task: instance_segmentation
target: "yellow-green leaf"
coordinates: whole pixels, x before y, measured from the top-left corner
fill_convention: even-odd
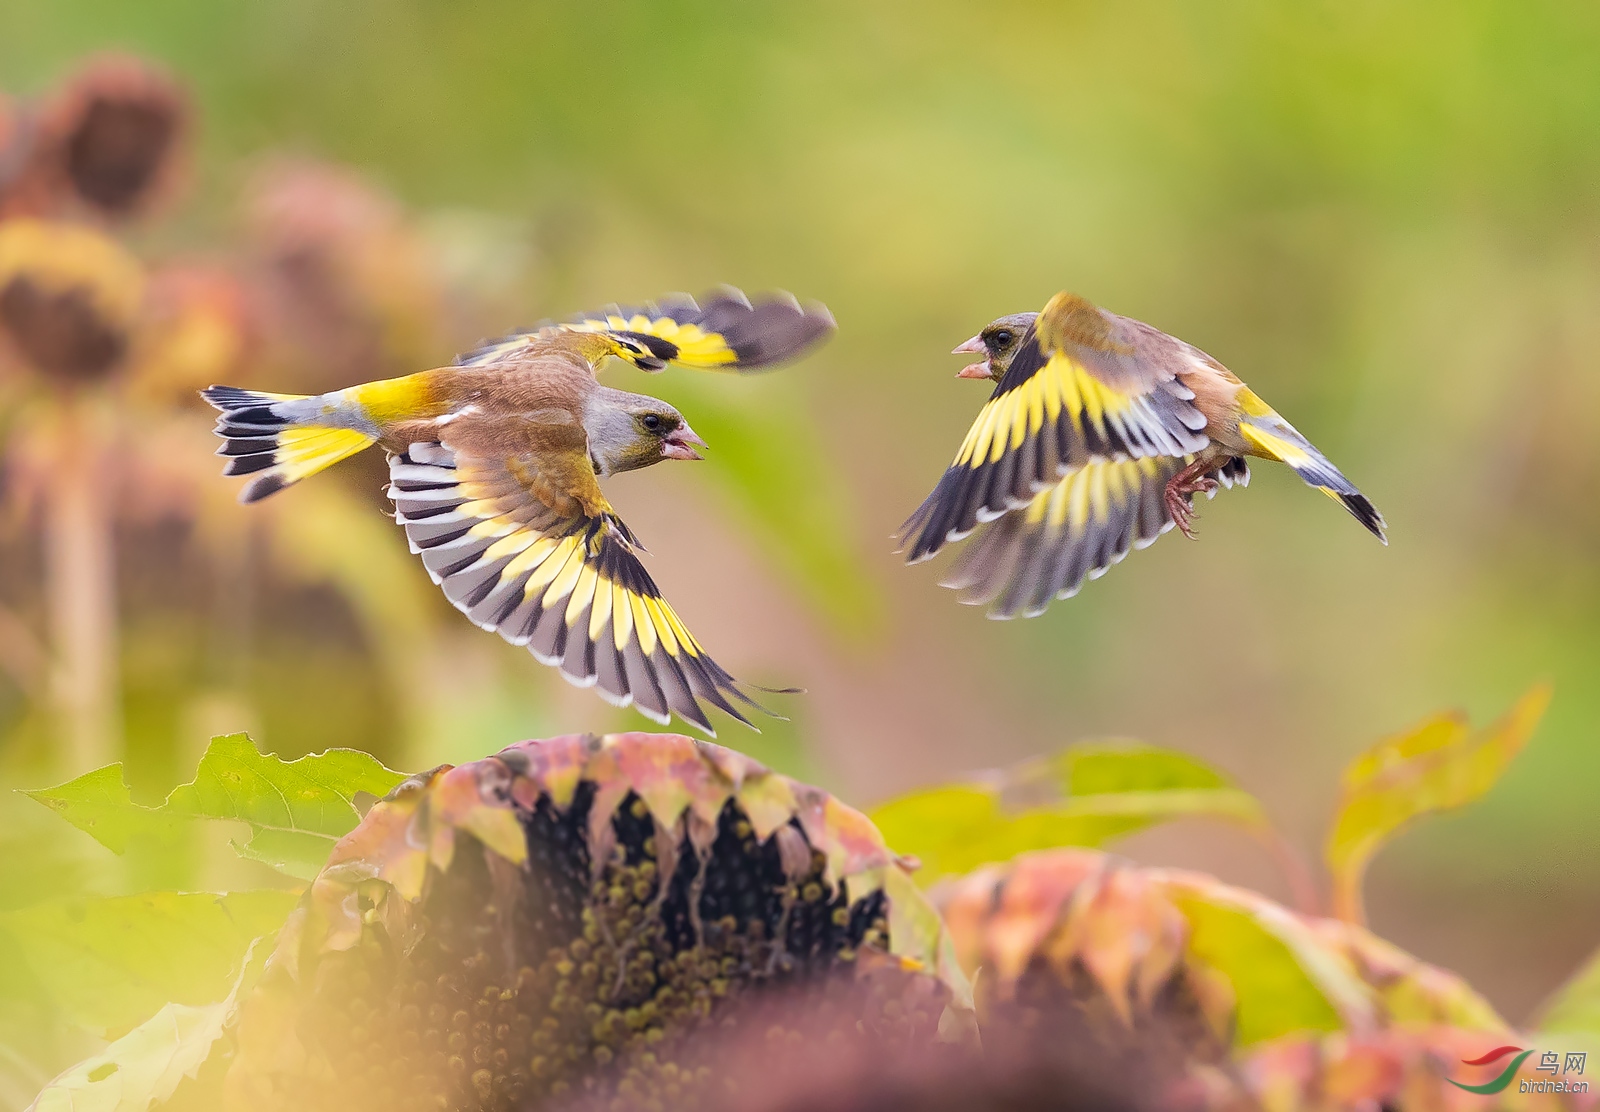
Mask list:
[[[1518,752],[1526,745],[1551,698],[1548,685],[1538,685],[1522,697],[1506,716],[1485,731],[1474,733],[1461,713],[1435,716],[1407,732],[1384,740],[1359,755],[1344,771],[1339,805],[1325,847],[1325,858],[1333,880],[1335,913],[1348,921],[1362,922],[1361,885],[1365,870],[1377,851],[1405,825],[1424,815],[1460,807],[1481,797],[1495,784]]]
[[[186,821],[212,819],[243,821],[251,826],[251,840],[235,849],[301,880],[314,877],[338,838],[353,829],[361,817],[353,802],[358,792],[382,797],[404,778],[363,751],[336,749],[290,761],[259,752],[245,734],[214,737],[191,783],[175,788],[161,807],[146,807],[133,802],[118,765],[107,766],[59,786],[25,793],[119,854],[141,839],[167,837]]]
[[[76,1022],[95,1031],[122,1031],[169,1002],[194,1006],[218,999],[239,971],[241,960],[252,940],[278,930],[297,901],[295,892],[259,890],[228,894],[157,892],[121,897],[83,899],[41,905],[0,915],[0,936],[9,960],[21,962],[61,1009]]]
[[[968,782],[917,791],[879,806],[871,814],[890,847],[923,863],[917,878],[925,884],[945,875],[966,872],[986,863],[1007,860],[1022,852],[1059,846],[1098,846],[1112,839],[1173,818],[1200,816],[1234,821],[1265,837],[1272,831],[1258,800],[1230,783],[1221,773],[1185,754],[1134,743],[1092,743],[1072,746],[1055,755],[1024,763]]]
[[[1597,951],[1543,1007],[1537,1027],[1541,1032],[1584,1034],[1594,1043],[1600,1043],[1600,951]]]
[[[1295,935],[1292,919],[1266,919],[1250,910],[1192,893],[1174,898],[1190,925],[1187,953],[1194,960],[1225,975],[1235,996],[1235,1037],[1242,1046],[1299,1031],[1331,1031],[1341,1029],[1346,1020],[1333,1000],[1359,1009],[1365,995],[1353,981],[1347,983],[1341,971],[1316,960],[1306,961],[1312,951]]]
[[[221,1001],[201,1006],[166,1003],[156,1014],[111,1044],[102,1052],[79,1063],[49,1082],[26,1112],[142,1112],[171,1096],[185,1077],[194,1077],[210,1055],[233,1015],[240,988],[247,980],[245,969],[241,969],[230,991]],[[247,950],[244,965],[252,964]]]

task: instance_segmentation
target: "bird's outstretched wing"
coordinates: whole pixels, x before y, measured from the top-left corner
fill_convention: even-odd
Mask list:
[[[1205,419],[1178,373],[1191,369],[1198,352],[1142,323],[1107,312],[1072,294],[1061,293],[1052,298],[1022,341],[1018,351],[934,491],[902,527],[899,535],[910,563],[931,557],[947,542],[960,539],[981,523],[1028,504],[1037,493],[1090,462],[1185,456],[1206,447]]]
[[[738,705],[761,709],[734,679],[708,656],[662,596],[636,555],[637,541],[610,509],[588,515],[569,503],[557,510],[541,493],[548,485],[537,454],[492,455],[426,442],[390,458],[390,496],[412,547],[448,598],[476,624],[518,644],[578,686],[594,686],[610,703],[633,706],[653,720],[666,725],[673,713],[715,737],[701,700],[750,725]]]
[[[1175,525],[1163,497],[1165,484],[1193,457],[1159,457],[1089,463],[1041,491],[1024,507],[1012,510],[980,529],[941,582],[962,592],[963,603],[989,606],[989,617],[1000,619],[1041,614],[1052,600],[1074,596],[1085,581],[1102,575],[1134,549],[1148,546]],[[1213,474],[1223,486],[1248,485],[1249,471],[1244,459],[1232,458]]]
[[[646,371],[659,371],[669,363],[705,370],[746,371],[769,367],[793,358],[834,332],[835,322],[827,309],[818,303],[803,307],[793,296],[782,293],[767,295],[753,303],[737,290],[727,286],[698,301],[681,293],[639,306],[610,305],[531,332],[509,336],[486,345],[460,358],[459,365],[476,366],[512,358],[533,339],[552,330],[604,334],[615,342],[618,354]]]

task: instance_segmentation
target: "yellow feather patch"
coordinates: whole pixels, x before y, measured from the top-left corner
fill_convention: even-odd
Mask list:
[[[1289,441],[1268,432],[1248,422],[1241,422],[1239,426],[1240,435],[1257,451],[1268,458],[1280,461],[1296,468],[1312,463],[1312,457],[1303,449]]]
[[[664,650],[673,657],[678,656],[680,647],[671,625],[665,617],[661,600],[654,598],[646,598],[644,603],[651,616],[651,623]]]
[[[585,610],[593,601],[598,583],[598,576],[593,564],[585,563],[581,568],[568,602],[565,614],[565,622],[569,629],[574,628]]]
[[[600,578],[597,582],[589,618],[587,636],[589,641],[598,642],[607,622],[612,613],[614,592],[622,590],[608,578]]]
[[[544,608],[549,609],[573,591],[586,567],[584,554],[580,547],[575,545],[571,555],[544,595],[543,602]]]
[[[633,332],[654,336],[672,343],[678,350],[678,355],[671,361],[684,366],[700,369],[714,369],[736,363],[738,357],[721,334],[704,331],[696,324],[681,324],[667,317],[660,317],[653,320],[640,313],[628,318],[613,314],[603,318],[588,318],[563,325],[564,329],[583,332]]]
[[[358,385],[343,391],[343,397],[375,423],[382,426],[409,419],[439,416],[445,411],[435,385],[435,374],[430,371]]]
[[[615,597],[612,605],[613,617],[613,639],[616,649],[620,652],[626,647],[633,633],[634,621],[633,595],[620,585],[613,585]]]
[[[548,585],[563,573],[563,569],[576,562],[580,567],[582,560],[581,553],[577,553],[578,546],[576,537],[567,537],[562,540],[548,558],[543,561],[532,574],[524,589],[525,598],[543,597]],[[561,596],[552,594],[551,599]]]
[[[289,427],[278,432],[274,461],[286,482],[293,483],[314,474],[374,444],[373,438],[354,429],[309,427]]]
[[[634,624],[642,651],[647,657],[653,653],[658,642],[656,629],[644,598],[635,593],[629,592],[629,600]]]
[[[1014,389],[990,399],[969,431],[954,461],[974,468],[999,461],[1007,450],[1019,450],[1027,437],[1038,433],[1047,422],[1055,422],[1064,410],[1073,427],[1081,433],[1086,418],[1104,438],[1108,421],[1121,432],[1127,424],[1137,397],[1105,385],[1072,359],[1059,353],[1052,356],[1045,366]]]

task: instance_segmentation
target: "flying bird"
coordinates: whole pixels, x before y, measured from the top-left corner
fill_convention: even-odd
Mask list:
[[[1197,348],[1141,322],[1103,310],[1078,295],[1061,292],[1040,312],[1000,317],[953,351],[983,357],[958,371],[958,377],[996,381],[994,390],[937,486],[897,533],[908,563],[920,562],[983,526],[944,580],[970,603],[989,606],[991,617],[1036,616],[1055,598],[1065,597],[1174,526],[1194,540],[1192,496],[1249,483],[1248,457],[1286,462],[1306,482],[1339,502],[1385,545],[1385,521],[1371,502],[1313,445],[1222,364]]]
[[[778,294],[752,303],[736,290],[724,289],[700,302],[681,294],[639,307],[611,307],[494,341],[447,366],[314,396],[272,394],[219,385],[201,392],[222,413],[216,426],[227,475],[252,475],[239,500],[253,503],[378,443],[388,456],[395,515],[435,583],[474,623],[526,648],[571,681],[665,725],[674,713],[714,737],[704,702],[751,726],[740,706],[763,710],[740,683],[708,656],[660,592],[639,559],[642,547],[603,494],[599,480],[671,459],[696,460],[705,444],[673,406],[654,398],[603,386],[596,374],[612,355],[652,373],[671,363],[707,370],[750,371],[791,359],[833,332],[828,310]]]

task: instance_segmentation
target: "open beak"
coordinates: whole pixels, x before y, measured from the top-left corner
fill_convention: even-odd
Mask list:
[[[662,456],[668,459],[699,460],[703,459],[694,447],[707,448],[707,443],[684,422],[664,439],[662,446]]]
[[[982,361],[967,365],[958,372],[956,378],[987,379],[993,377],[987,357]],[[975,336],[952,349],[952,354],[983,354],[987,356],[987,349],[980,334]]]

